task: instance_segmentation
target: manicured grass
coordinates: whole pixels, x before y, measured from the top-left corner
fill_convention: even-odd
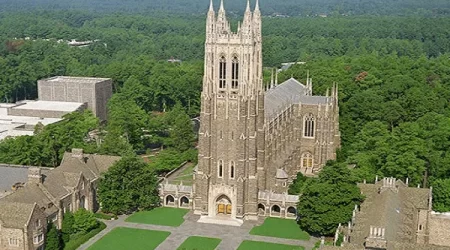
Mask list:
[[[240,245],[237,250],[255,250],[253,249],[262,250],[304,250],[304,247],[301,246],[289,245],[272,243],[264,242],[253,241],[245,240]]]
[[[164,241],[170,234],[170,232],[158,231],[147,230],[130,228],[124,228],[120,227],[114,229],[98,241],[95,244],[88,248],[88,250],[127,250],[131,249],[136,250],[147,250],[154,249]]]
[[[302,240],[309,240],[310,237],[309,234],[301,230],[295,220],[284,219],[278,218],[267,218],[261,226],[257,226],[253,228],[250,232],[250,234],[254,235],[269,236],[273,237],[282,238]]]
[[[221,241],[221,239],[214,238],[210,238],[195,236],[191,236],[182,243],[178,248],[178,250],[214,250],[218,246]]]
[[[181,225],[184,221],[183,216],[190,210],[184,209],[173,208],[167,207],[161,207],[148,211],[144,211],[138,212],[132,215],[125,220],[129,222],[148,224],[161,225],[168,226],[172,226],[177,227]]]

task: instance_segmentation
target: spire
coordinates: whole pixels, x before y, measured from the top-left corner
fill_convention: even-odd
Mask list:
[[[221,0],[220,5],[219,12],[225,12],[223,1],[224,0]]]
[[[246,12],[251,12],[250,7],[250,2],[251,1],[247,0],[247,4],[245,12],[248,13]]]
[[[326,97],[329,97],[329,88],[327,88],[326,91]]]
[[[260,12],[259,5],[259,0],[256,0],[255,11],[254,10],[255,14],[257,11],[259,13]]]
[[[250,8],[250,4],[249,0],[247,0],[247,4],[242,25],[242,29],[244,33],[249,34],[251,32],[252,14]]]
[[[210,5],[209,10],[210,12],[214,12],[213,2],[214,1],[210,0]]]
[[[278,71],[279,70],[275,69],[276,74],[275,77],[275,86],[279,85],[278,84]]]
[[[272,89],[274,86],[274,76],[273,67],[271,70],[271,83],[270,88]]]

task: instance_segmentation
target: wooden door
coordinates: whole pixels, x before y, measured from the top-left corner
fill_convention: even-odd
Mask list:
[[[232,205],[231,204],[227,204],[229,205],[226,205],[226,214],[231,214],[232,209]]]
[[[224,214],[225,212],[225,205],[223,204],[218,204],[218,213],[221,214],[221,213]]]

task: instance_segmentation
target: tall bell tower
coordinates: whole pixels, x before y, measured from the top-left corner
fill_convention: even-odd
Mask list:
[[[236,32],[231,31],[222,0],[217,15],[214,10],[212,1],[207,15],[203,88],[201,95],[201,112],[200,119],[198,167],[194,176],[194,212],[205,217],[217,217],[236,219],[257,219],[258,179],[264,179],[257,176],[264,176],[264,91],[262,83],[262,54],[261,15],[257,1],[254,13],[250,9],[249,1],[245,11],[243,22],[239,24]]]

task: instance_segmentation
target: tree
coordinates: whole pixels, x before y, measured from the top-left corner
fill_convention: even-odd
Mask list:
[[[62,237],[63,242],[66,243],[70,240],[70,237],[73,232],[74,217],[72,213],[69,211],[65,213],[63,218],[61,231]]]
[[[79,233],[85,234],[86,233],[98,227],[99,224],[93,213],[82,208],[82,209],[77,210],[73,215],[73,223],[72,227],[73,231],[74,234]]]
[[[59,231],[55,226],[54,224],[50,222],[47,227],[47,232],[45,240],[45,249],[48,250],[58,250],[62,249],[62,245],[63,245],[60,232]]]
[[[438,212],[449,212],[450,210],[450,179],[439,179],[437,180],[432,182],[433,192],[433,209]]]
[[[192,122],[189,117],[178,103],[170,113],[168,117],[173,119],[171,128],[170,133],[170,137],[171,145],[176,149],[181,152],[183,152],[191,148],[195,139]]]
[[[307,184],[307,182],[308,178],[304,176],[301,172],[298,172],[297,175],[296,179],[293,182],[289,187],[288,192],[288,194],[293,195],[298,195],[302,193]]]
[[[142,210],[151,209],[159,205],[159,197],[157,187],[157,179],[153,171],[150,170],[146,163],[136,156],[126,156],[117,162],[105,173],[100,181],[98,191],[99,200],[103,211],[118,214],[129,213],[140,209]]]
[[[349,169],[343,164],[337,164],[333,163],[326,166],[319,175],[319,179],[314,179],[304,190],[298,204],[298,214],[300,217],[299,224],[301,228],[314,235],[332,235],[339,223],[346,223],[351,219],[352,211],[355,205],[360,203],[363,199],[359,189],[356,185]]]

